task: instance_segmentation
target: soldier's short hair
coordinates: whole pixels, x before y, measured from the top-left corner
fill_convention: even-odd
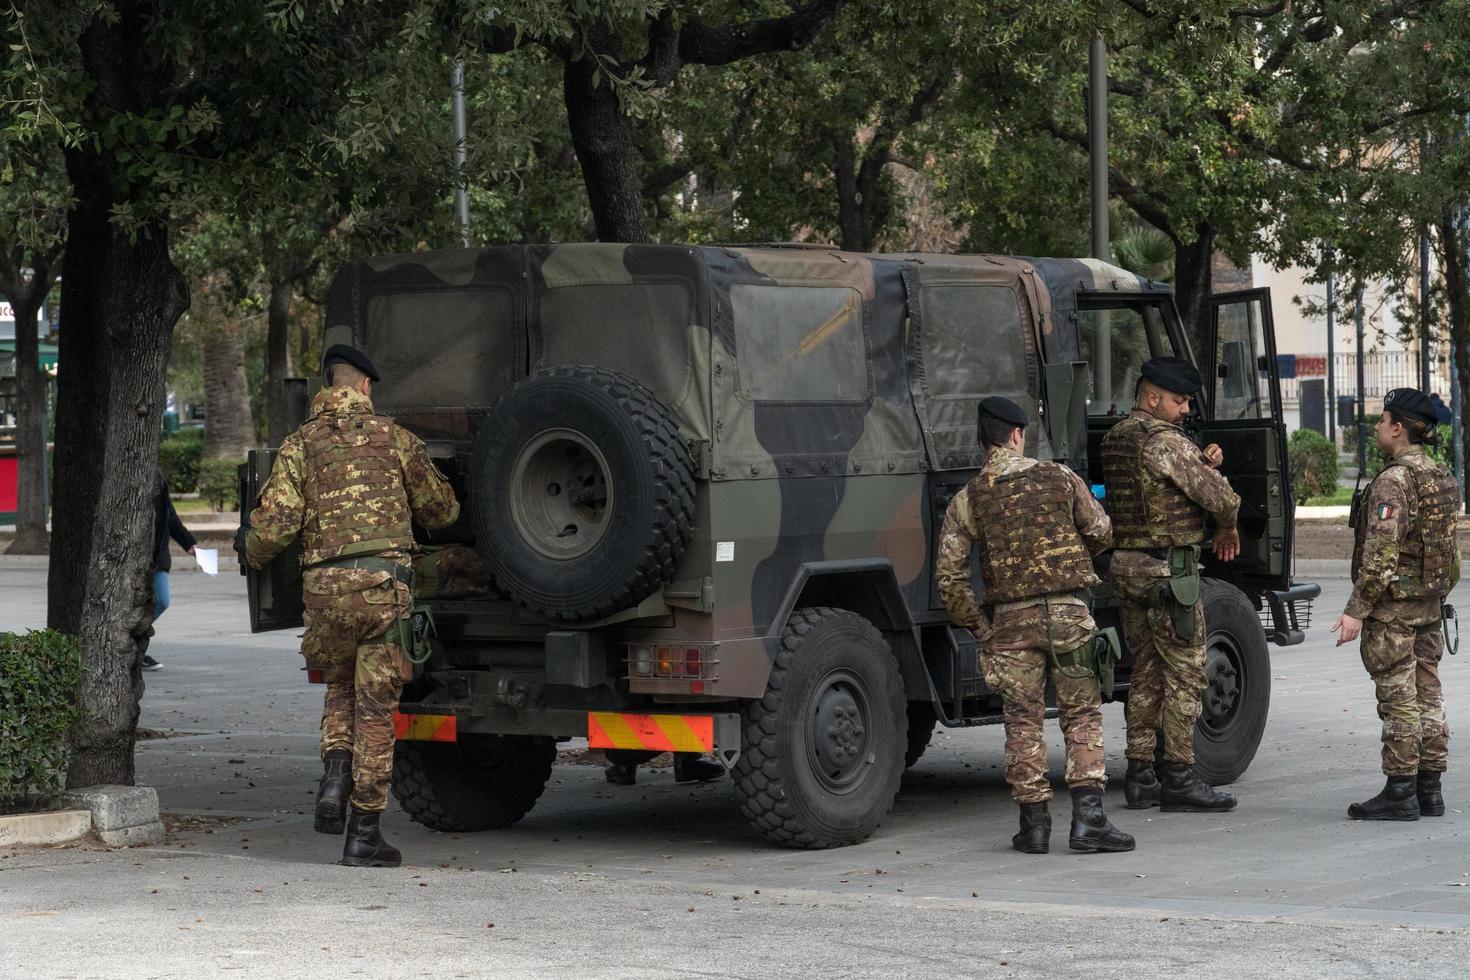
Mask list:
[[[1012,432],[1023,427],[1015,425],[1010,422],[987,415],[981,415],[977,423],[978,437],[982,447],[989,448],[1003,446],[1010,440]]]
[[[345,361],[336,361],[327,366],[330,374],[330,385],[335,386],[348,386],[355,385],[369,375]]]

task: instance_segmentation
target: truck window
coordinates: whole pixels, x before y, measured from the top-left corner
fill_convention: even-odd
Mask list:
[[[537,327],[533,332],[533,363],[536,368],[565,364],[594,364],[624,373],[645,385],[665,404],[679,403],[689,382],[689,345],[692,299],[688,285],[682,282],[580,283],[546,289],[541,295]]]
[[[734,284],[731,289],[740,393],[754,401],[866,404],[872,393],[862,299],[856,290],[846,287]]]
[[[1218,306],[1216,314],[1215,418],[1219,420],[1257,419],[1270,417],[1272,410],[1270,396],[1272,382],[1259,300]]]
[[[469,289],[430,289],[382,293],[371,297],[365,305],[365,347],[383,379],[373,387],[374,407],[390,414],[401,409],[447,407],[488,407],[507,391],[515,380],[514,342],[516,329],[513,297],[509,291],[490,288]]]
[[[1175,354],[1159,306],[1147,300],[1130,304],[1113,299],[1079,298],[1078,329],[1083,359],[1091,364],[1092,389],[1088,401],[1088,415],[1125,415],[1133,404],[1142,362],[1150,357]]]

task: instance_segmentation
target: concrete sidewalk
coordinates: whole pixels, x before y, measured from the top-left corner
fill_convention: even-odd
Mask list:
[[[912,976],[918,971],[1003,977],[1273,977],[1368,976],[1462,977],[1470,946],[1470,789],[1452,772],[1448,817],[1398,826],[1346,821],[1344,805],[1377,789],[1378,719],[1356,652],[1333,648],[1320,624],[1300,647],[1272,649],[1272,710],[1265,740],[1251,768],[1234,787],[1242,806],[1223,816],[1122,809],[1122,716],[1116,704],[1104,709],[1112,819],[1140,841],[1130,855],[1078,856],[1065,850],[1066,805],[1058,801],[1052,855],[1023,857],[1008,847],[1016,817],[1001,775],[1004,735],[998,726],[942,732],[905,781],[894,811],[869,843],[827,852],[791,852],[761,842],[740,817],[730,782],[675,786],[668,770],[641,770],[637,787],[609,787],[594,766],[560,765],[537,808],[515,828],[483,834],[437,834],[414,824],[391,804],[383,826],[409,863],[398,870],[358,871],[336,867],[342,840],[311,833],[309,810],[320,768],[315,740],[322,688],[306,685],[293,633],[248,635],[242,578],[176,575],[173,606],[160,620],[152,651],[165,666],[147,675],[141,725],[158,736],[138,745],[138,781],[158,787],[171,831],[163,847],[109,851],[91,847],[0,850],[0,973],[8,977],[198,977],[250,972],[274,977],[426,974],[472,976]],[[0,561],[0,629],[43,625],[45,572]],[[1443,665],[1452,723],[1470,713],[1470,661],[1456,657]],[[1346,599],[1346,582],[1325,582],[1319,624]],[[1047,723],[1054,776],[1062,771],[1056,725]]]

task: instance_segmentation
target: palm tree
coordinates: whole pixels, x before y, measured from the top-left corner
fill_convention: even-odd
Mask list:
[[[1111,249],[1114,263],[1138,275],[1162,282],[1169,282],[1173,279],[1174,245],[1166,235],[1154,228],[1146,226],[1134,226],[1111,241]]]

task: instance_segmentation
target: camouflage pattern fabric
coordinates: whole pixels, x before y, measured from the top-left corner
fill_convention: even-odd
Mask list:
[[[308,667],[325,671],[326,689],[321,726],[321,754],[338,749],[353,753],[353,791],[351,803],[363,811],[381,811],[386,808],[394,745],[393,713],[398,704],[401,684],[413,674],[399,642],[398,624],[407,617],[411,602],[408,587],[379,572],[351,569],[325,568],[306,571],[304,588],[306,633],[301,648]]]
[[[966,491],[955,495],[948,507],[940,533],[935,571],[939,594],[952,621],[983,636],[989,631],[988,617],[975,593],[971,580],[970,557],[972,551],[985,537],[974,509],[968,486]],[[1052,525],[1032,525],[1031,532],[1037,538],[1061,537],[1068,525],[1094,556],[1111,545],[1111,528],[1108,517],[1086,486],[1075,474],[1070,474],[1073,491],[1071,513],[1054,513]],[[1019,473],[1038,463],[1006,448],[992,448],[980,475],[970,482],[972,486],[983,477]]]
[[[988,686],[1002,696],[1006,737],[1006,778],[1018,803],[1034,803],[1052,798],[1043,732],[1046,679],[1052,675],[1066,748],[1068,786],[1104,786],[1100,688],[1093,669],[1079,664],[1054,669],[1052,654],[1065,655],[1088,643],[1095,625],[1085,601],[1071,592],[994,605],[994,622],[980,604],[970,580],[970,553],[987,539],[983,516],[975,512],[976,493],[997,477],[1026,472],[1039,463],[1005,448],[991,448],[980,474],[950,502],[941,531],[936,569],[940,595],[953,622],[975,631],[981,642],[981,669]],[[1025,528],[1038,555],[1053,542],[1070,538],[1096,555],[1111,544],[1111,527],[1105,512],[1076,474],[1063,470],[1071,479],[1071,506],[1047,510]],[[997,573],[1018,572],[1011,564],[997,567]]]
[[[488,565],[473,547],[458,544],[430,548],[413,557],[415,597],[421,599],[445,599],[495,595]]]
[[[1091,666],[1066,664],[1057,670],[1048,651],[1063,655],[1087,644],[1095,625],[1087,606],[1077,599],[1069,597],[1058,600],[1037,600],[998,607],[991,633],[981,651],[981,667],[986,684],[1003,698],[1005,738],[1005,776],[1017,804],[1039,803],[1052,797],[1044,734],[1046,680],[1049,674],[1054,684],[1066,755],[1065,781],[1069,787],[1105,787],[1100,687]]]
[[[1122,624],[1132,664],[1130,687],[1126,707],[1127,733],[1126,755],[1129,760],[1154,762],[1158,730],[1163,729],[1165,759],[1175,763],[1190,764],[1195,762],[1193,735],[1202,705],[1201,696],[1205,683],[1205,618],[1202,599],[1194,605],[1195,633],[1190,637],[1179,637],[1170,605],[1159,601],[1160,589],[1167,589],[1167,562],[1164,577],[1115,577],[1119,588]]]
[[[408,587],[382,570],[325,567],[311,568],[312,564],[335,556],[322,550],[322,541],[333,541],[339,527],[372,528],[384,488],[405,498],[414,520],[430,529],[446,526],[458,518],[459,506],[451,486],[434,467],[421,440],[397,426],[391,426],[391,447],[398,460],[398,472],[379,473],[354,498],[351,487],[343,488],[347,500],[361,499],[361,509],[336,500],[326,514],[318,513],[308,486],[318,475],[307,472],[308,449],[303,433],[323,417],[373,417],[371,401],[352,388],[336,387],[321,390],[312,401],[309,421],[285,440],[250,520],[246,558],[251,567],[261,568],[301,533],[304,537],[304,588],[306,632],[301,649],[309,667],[323,668],[327,685],[322,722],[322,752],[344,748],[353,751],[354,787],[352,803],[365,811],[385,809],[394,743],[392,718],[402,683],[413,675],[394,628],[408,613],[412,601]],[[407,568],[411,537],[400,543],[390,534],[380,556],[400,560]]]
[[[1160,422],[1138,409],[1112,428],[1104,441],[1107,494],[1119,544],[1109,571],[1119,590],[1122,623],[1132,663],[1130,690],[1127,703],[1128,759],[1153,762],[1160,728],[1164,734],[1164,757],[1173,763],[1194,764],[1193,736],[1205,683],[1205,619],[1202,600],[1195,603],[1193,636],[1178,635],[1169,598],[1165,600],[1170,563],[1136,549],[1203,540],[1204,513],[1212,515],[1219,529],[1235,528],[1241,499],[1221,474],[1209,465],[1202,453],[1177,426]],[[1136,485],[1143,507],[1130,510],[1115,496],[1114,487]],[[1121,441],[1140,441],[1137,472],[1128,469],[1126,455],[1115,451]],[[1136,524],[1141,517],[1158,524]],[[1194,509],[1187,515],[1180,508],[1181,504]],[[1181,537],[1180,531],[1199,528]]]
[[[459,515],[459,505],[449,484],[434,466],[421,439],[399,426],[391,425],[391,448],[398,461],[397,475],[375,476],[373,485],[347,486],[341,491],[346,497],[372,501],[356,509],[349,506],[333,506],[330,525],[320,523],[323,516],[308,506],[307,442],[303,433],[316,426],[322,417],[374,418],[371,400],[349,387],[324,388],[312,399],[307,422],[284,440],[257,506],[251,513],[246,556],[251,567],[260,568],[299,536],[303,537],[303,561],[307,567],[343,554],[339,547],[326,548],[323,542],[335,538],[338,523],[346,526],[371,528],[377,520],[378,501],[384,479],[398,483],[414,521],[429,529],[450,525]],[[370,532],[385,539],[382,547],[366,553],[407,552],[412,545],[411,537],[402,530]]]
[[[1443,693],[1438,673],[1444,643],[1438,624],[1415,627],[1368,618],[1363,625],[1360,648],[1363,663],[1374,683],[1382,726],[1382,769],[1387,776],[1413,776],[1422,770],[1440,772],[1447,770],[1449,732],[1444,710]]]
[[[1422,625],[1438,621],[1441,594],[1411,595],[1422,590],[1398,586],[1403,566],[1402,552],[1407,548],[1422,555],[1425,547],[1415,466],[1433,465],[1421,446],[1409,446],[1371,482],[1360,504],[1353,565],[1354,589],[1345,609],[1346,615],[1359,619],[1371,618],[1408,625]],[[1437,532],[1451,544],[1450,566],[1448,571],[1449,589],[1459,582],[1460,562],[1452,518],[1448,527]],[[1452,487],[1454,480],[1445,473],[1444,477]]]

